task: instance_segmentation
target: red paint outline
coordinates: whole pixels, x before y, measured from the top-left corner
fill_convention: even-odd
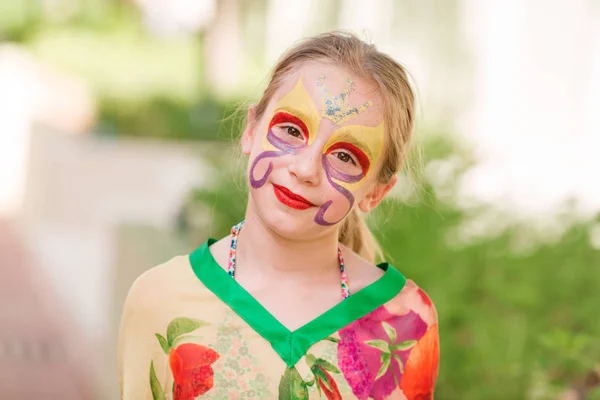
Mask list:
[[[310,133],[305,123],[299,118],[291,114],[281,111],[276,113],[272,118],[269,125],[269,130],[275,125],[283,123],[292,123],[298,126],[302,131],[301,133],[303,134],[305,143],[308,143],[308,140]]]
[[[363,175],[366,176],[370,168],[370,161],[367,155],[360,148],[355,145],[351,143],[343,142],[338,142],[329,147],[326,153],[327,155],[336,150],[342,149],[347,150],[353,154],[358,160],[359,165],[362,170]]]

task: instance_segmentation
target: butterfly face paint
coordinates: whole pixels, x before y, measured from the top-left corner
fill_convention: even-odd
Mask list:
[[[314,219],[317,224],[328,226],[337,224],[351,211],[355,201],[353,192],[359,188],[373,170],[382,153],[384,138],[384,122],[375,127],[370,127],[359,125],[342,125],[360,114],[373,104],[368,102],[358,106],[349,106],[348,101],[349,95],[355,90],[355,84],[347,79],[347,90],[336,96],[332,96],[330,90],[324,83],[325,77],[319,77],[316,85],[322,89],[322,111],[318,110],[311,96],[306,90],[300,77],[293,89],[276,104],[265,135],[262,140],[262,146],[265,151],[257,156],[250,166],[249,180],[252,187],[258,189],[266,183],[273,169],[273,164],[270,160],[266,170],[260,177],[256,177],[257,165],[264,159],[298,153],[315,143],[318,135],[327,134],[326,126],[320,123],[327,118],[338,126],[323,146],[323,140],[318,142],[323,148],[321,161],[328,183],[347,200],[347,208],[342,217],[332,221],[327,220],[326,213],[338,199],[330,199],[321,205]],[[302,135],[295,135],[296,126],[302,131]]]

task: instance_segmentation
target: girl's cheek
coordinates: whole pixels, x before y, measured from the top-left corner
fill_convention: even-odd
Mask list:
[[[354,206],[348,204],[348,199],[338,191],[334,188],[330,186],[328,182],[327,183],[328,187],[324,194],[323,199],[323,203],[331,200],[332,202],[326,213],[326,221],[338,221],[345,217],[348,214],[349,206]]]
[[[269,167],[269,162],[273,160],[272,158],[264,158],[255,163],[256,158],[262,154],[262,152],[255,155],[255,157],[250,160],[249,165],[249,173],[253,175],[255,179],[259,179],[259,177],[263,177],[266,173]]]
[[[288,154],[277,157],[273,157],[272,159],[273,167],[274,169],[281,168],[287,165],[291,162],[292,162],[292,158],[293,156],[289,154]]]
[[[278,169],[285,167],[291,160],[290,159],[291,155],[287,154],[279,156],[271,157],[267,157],[260,160],[254,165],[255,160],[262,154],[266,152],[261,148],[253,154],[253,157],[249,161],[249,168],[252,172],[255,179],[264,176],[268,170],[270,164],[272,167],[272,171],[269,175]],[[251,168],[254,166],[254,169]]]

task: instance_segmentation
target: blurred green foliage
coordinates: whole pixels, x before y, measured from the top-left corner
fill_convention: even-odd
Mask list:
[[[236,137],[239,132],[239,121],[236,104],[223,102],[209,98],[195,104],[188,104],[166,97],[153,97],[139,101],[128,101],[105,99],[100,106],[100,118],[97,130],[104,135],[115,135],[175,140],[231,140]]]
[[[383,202],[369,224],[393,264],[427,291],[435,302],[439,315],[441,339],[441,362],[436,399],[480,399],[558,399],[559,393],[583,380],[587,373],[600,366],[600,281],[599,276],[600,252],[590,245],[590,230],[600,220],[575,223],[554,243],[541,242],[525,252],[514,252],[515,241],[522,240],[524,233],[531,232],[525,224],[515,224],[496,236],[456,245],[449,245],[448,240],[468,217],[466,212],[447,202],[441,201],[434,187],[423,177],[418,201],[407,204],[391,199]],[[203,221],[210,220],[210,237],[221,237],[227,235],[231,226],[244,217],[247,191],[241,184],[244,174],[232,164],[213,161],[218,164],[214,187],[195,191],[187,210],[204,213]],[[458,154],[450,141],[437,139],[425,142],[424,163]],[[596,392],[587,398],[600,399],[600,393]],[[206,239],[198,236],[197,242]]]
[[[438,202],[433,192],[428,200],[431,206],[404,207],[389,201],[380,206],[387,217],[384,224],[377,226],[375,232],[394,265],[425,288],[431,295],[439,311],[442,355],[442,367],[438,387],[444,398],[469,399],[523,399],[534,383],[532,373],[540,369],[546,371],[552,382],[560,387],[575,381],[600,362],[600,342],[586,339],[600,336],[600,319],[597,315],[600,302],[600,285],[597,268],[600,264],[600,252],[591,248],[588,236],[591,224],[580,224],[569,229],[557,243],[540,245],[528,254],[514,254],[511,250],[513,242],[526,227],[515,225],[498,236],[456,248],[447,245],[447,238],[465,218],[460,209]],[[548,386],[548,398],[554,394]]]
[[[154,35],[144,26],[140,12],[131,3],[120,0],[89,0],[82,2],[72,2],[73,8],[63,10],[56,9],[51,12],[38,0],[9,0],[0,2],[0,39],[24,45],[39,59],[51,68],[79,79],[86,84],[95,100],[98,113],[96,132],[105,135],[147,137],[158,139],[211,140],[229,139],[238,132],[231,116],[240,103],[237,99],[220,99],[211,94],[207,86],[203,61],[204,53],[202,35],[180,35],[161,37]]]

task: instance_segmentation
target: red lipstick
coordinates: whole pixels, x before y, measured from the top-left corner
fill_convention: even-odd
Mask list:
[[[291,208],[299,210],[304,210],[315,206],[315,205],[299,195],[294,193],[285,187],[279,185],[273,184],[274,191],[275,195],[280,202]]]

